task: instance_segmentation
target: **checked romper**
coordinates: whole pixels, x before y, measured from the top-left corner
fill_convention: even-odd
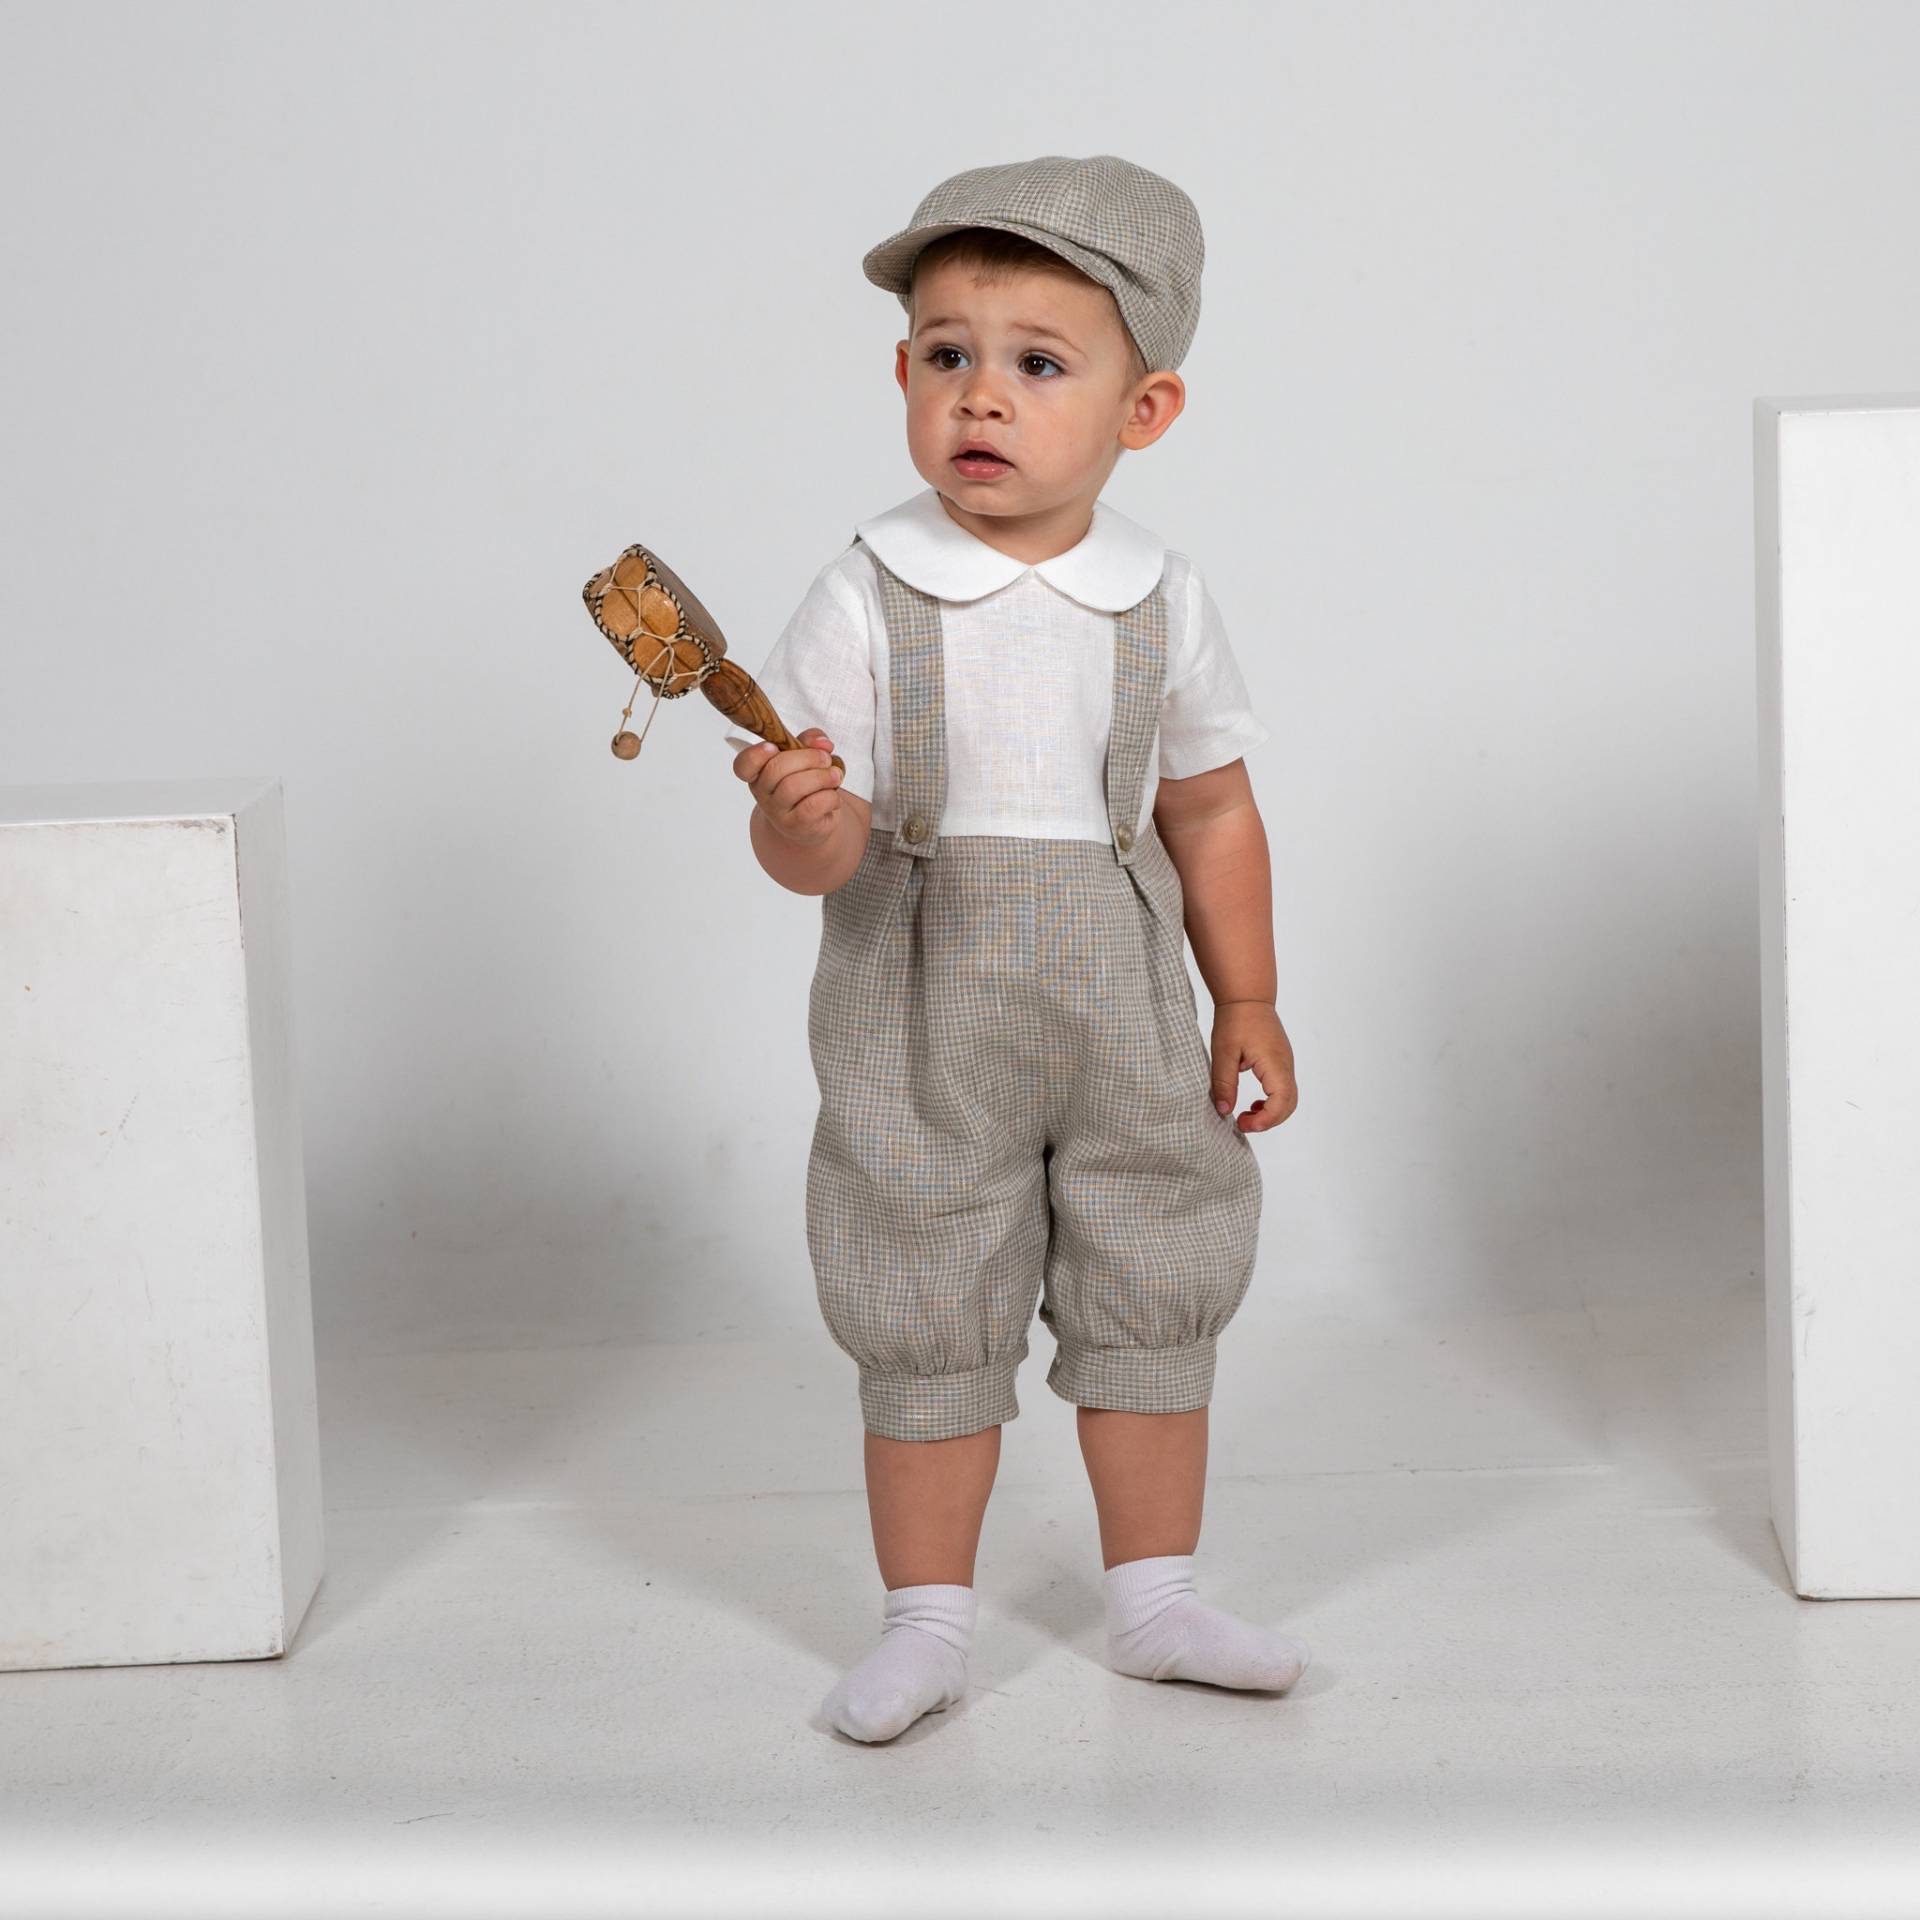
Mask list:
[[[1251,1140],[1211,1103],[1209,1055],[1185,963],[1182,882],[1151,820],[1136,832],[1167,665],[1167,571],[1144,600],[1115,616],[1112,708],[1105,777],[1111,840],[941,833],[947,769],[941,602],[873,559],[885,608],[897,825],[876,825],[854,876],[822,899],[822,938],[809,1001],[809,1044],[821,1096],[807,1170],[807,1239],[828,1331],[856,1363],[866,1429],[902,1441],[959,1437],[1018,1416],[1014,1383],[1035,1309],[1057,1342],[1046,1385],[1075,1405],[1152,1412],[1192,1411],[1210,1401],[1217,1338],[1247,1291],[1255,1259],[1263,1184]]]

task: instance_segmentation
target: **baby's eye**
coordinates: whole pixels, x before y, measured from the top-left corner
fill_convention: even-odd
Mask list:
[[[950,354],[963,361],[966,356],[960,349],[945,345],[932,348],[925,357],[928,362],[944,370],[954,370],[951,364],[942,357]],[[1057,374],[1064,371],[1058,362],[1048,356],[1036,351],[1021,356],[1018,364],[1025,368],[1029,363],[1036,362],[1041,366],[1054,368]],[[1041,374],[1034,377],[1051,378],[1056,375]]]

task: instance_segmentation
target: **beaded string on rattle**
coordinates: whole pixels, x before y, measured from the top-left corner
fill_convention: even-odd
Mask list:
[[[698,687],[729,720],[784,750],[800,746],[752,676],[726,656],[726,642],[717,622],[656,553],[635,543],[587,582],[582,594],[593,621],[638,677],[610,747],[617,758],[636,759],[662,699],[678,698]],[[643,683],[653,689],[653,702],[639,736],[626,729]],[[835,753],[830,762],[844,772],[844,761]]]

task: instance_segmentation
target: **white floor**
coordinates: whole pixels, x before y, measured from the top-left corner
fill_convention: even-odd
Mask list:
[[[0,1675],[0,1913],[41,1914],[1099,1913],[1104,1914],[1920,1914],[1920,1601],[1801,1602],[1791,1592],[1766,1510],[1759,1294],[1751,1289],[1703,1303],[1411,1325],[1304,1318],[1227,1341],[1217,1390],[1202,1592],[1305,1634],[1316,1662],[1290,1696],[1258,1697],[1116,1677],[1100,1665],[1099,1555],[1069,1411],[1042,1384],[1050,1342],[1037,1324],[983,1547],[973,1693],[885,1748],[866,1748],[823,1730],[817,1699],[876,1632],[880,1589],[867,1537],[850,1366],[821,1334],[769,1343],[324,1355],[329,1575],[284,1661]]]

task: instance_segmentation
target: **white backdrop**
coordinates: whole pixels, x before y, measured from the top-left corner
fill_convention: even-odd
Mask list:
[[[1272,739],[1249,760],[1273,851],[1282,1012],[1299,1052],[1301,1110],[1258,1144],[1268,1184],[1260,1270],[1243,1314],[1521,1312],[1757,1287],[1760,1218],[1753,740],[1751,406],[1754,394],[1912,390],[1920,252],[1898,238],[1920,163],[1920,10],[1898,5],[1014,5],[836,6],[8,6],[0,78],[6,277],[0,780],[28,783],[261,771],[285,776],[317,1311],[325,1331],[401,1343],[718,1338],[818,1328],[802,1224],[813,1089],[804,1022],[820,909],[759,873],[718,715],[697,698],[664,706],[636,765],[606,749],[631,682],[580,606],[580,584],[632,539],[654,542],[717,613],[750,668],[854,522],[915,490],[890,363],[901,313],[858,262],[949,171],[1044,152],[1119,151],[1180,181],[1201,207],[1210,253],[1185,417],[1152,452],[1124,461],[1111,497],[1205,567]]]

